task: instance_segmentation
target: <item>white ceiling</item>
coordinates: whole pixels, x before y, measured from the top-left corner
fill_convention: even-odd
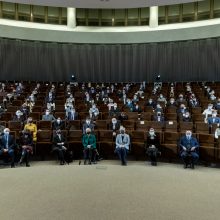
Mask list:
[[[135,8],[152,6],[161,5],[167,5],[185,3],[190,2],[203,1],[201,0],[1,0],[7,2],[20,3],[38,5],[50,6],[65,7],[86,8]]]

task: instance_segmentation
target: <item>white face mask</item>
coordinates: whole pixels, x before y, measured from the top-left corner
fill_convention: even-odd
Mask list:
[[[7,131],[4,132],[5,135],[9,135],[9,132]]]
[[[191,138],[191,134],[186,134],[187,139],[188,138]]]
[[[151,136],[152,136],[156,133],[154,131],[150,131],[149,134]]]
[[[49,112],[46,112],[46,115],[49,115]]]
[[[62,121],[58,119],[57,122],[58,123],[60,123]]]
[[[112,122],[114,125],[117,121],[116,120],[112,120]]]
[[[89,124],[90,124],[90,120],[86,120],[86,123]]]

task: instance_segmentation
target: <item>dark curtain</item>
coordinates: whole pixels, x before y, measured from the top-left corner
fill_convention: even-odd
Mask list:
[[[79,82],[91,81],[92,82],[125,82],[129,81],[136,82],[144,81],[153,82],[157,74],[160,74],[162,81],[166,82],[181,81],[220,81],[220,38],[214,39],[209,39],[190,41],[141,44],[119,45],[70,44],[25,41],[8,39],[0,39],[0,80],[7,80],[12,81],[16,80],[59,81],[70,81],[71,74],[75,74]]]

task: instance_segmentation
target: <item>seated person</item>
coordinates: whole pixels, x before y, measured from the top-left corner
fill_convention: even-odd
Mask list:
[[[136,103],[135,102],[133,108],[132,112],[134,112],[141,113],[142,111],[141,107]]]
[[[165,121],[164,116],[160,113],[162,112],[157,112],[156,115],[154,115],[153,119],[154,121],[163,122]]]
[[[215,107],[216,110],[220,110],[220,98],[218,98],[216,102],[214,107]]]
[[[14,117],[13,117],[12,121],[18,121],[22,123],[23,123],[25,119],[24,120],[23,113],[19,110],[17,110]]]
[[[191,167],[193,170],[194,168],[194,166],[197,161],[198,161],[199,157],[198,151],[199,145],[199,144],[196,138],[192,137],[192,132],[189,130],[187,130],[185,135],[181,137],[180,142],[180,156],[182,159],[184,163],[184,168],[186,169],[189,163]]]
[[[174,98],[170,98],[170,99],[167,104],[167,107],[176,107],[177,105],[177,103],[176,103]]]
[[[47,102],[47,108],[50,112],[54,112],[55,110],[55,102],[54,102],[50,101],[52,102]]]
[[[97,152],[96,145],[96,138],[94,134],[91,134],[91,130],[90,128],[86,128],[86,133],[83,135],[82,140],[83,147],[84,149],[83,148],[84,160],[84,165],[88,164],[87,163],[87,159],[89,159],[89,164],[94,163],[96,163],[96,156]]]
[[[210,105],[209,103],[207,109],[204,110],[202,114],[205,115],[205,120],[207,120],[208,116],[211,116],[214,110],[213,108],[213,104],[210,103]]]
[[[20,138],[20,142],[22,151],[21,158],[19,162],[20,166],[25,160],[26,166],[26,167],[30,167],[29,161],[30,155],[31,154],[33,153],[33,138],[29,130],[25,130],[22,132],[22,136]]]
[[[60,165],[64,165],[65,164],[65,160],[64,158],[66,157],[64,157],[67,150],[67,148],[65,146],[66,142],[65,138],[60,129],[59,128],[56,132],[56,133],[53,138],[53,142],[52,151],[57,153],[58,157],[58,158],[60,161]]]
[[[0,107],[0,116],[5,113],[5,109],[3,108],[3,104],[1,104]]]
[[[0,126],[0,137],[2,135],[5,128],[5,125],[4,127],[1,123]]]
[[[167,104],[167,100],[166,99],[163,95],[164,94],[160,94],[157,100],[159,102],[164,102],[165,106]]]
[[[91,108],[90,107],[89,112],[90,118],[94,120],[98,118],[99,114],[99,110],[94,103]]]
[[[125,120],[128,120],[128,117],[125,112],[121,112],[118,117],[118,121],[119,119],[121,123]]]
[[[45,121],[52,121],[52,122],[56,120],[56,119],[51,113],[50,115],[50,111],[48,109],[45,111],[45,115],[42,116],[42,120]]]
[[[126,159],[128,151],[129,151],[130,139],[129,135],[125,133],[125,128],[122,126],[121,126],[119,131],[121,132],[116,136],[116,144],[115,153],[117,153],[122,165],[125,166],[127,165],[127,163]]]
[[[115,104],[110,108],[109,113],[110,116],[117,115],[119,115],[120,111],[121,110],[117,107],[117,103],[113,103]]]
[[[75,109],[74,107],[70,107],[66,109],[66,119],[69,120],[78,120],[78,114]]]
[[[53,130],[59,130],[57,129],[64,130],[65,128],[65,121],[61,120],[61,118],[59,117],[53,122],[52,127],[53,125]]]
[[[218,139],[220,135],[220,124],[217,124],[217,127],[216,127],[214,135],[216,139]]]
[[[212,116],[207,118],[207,123],[210,125],[215,124],[219,124],[220,122],[220,118],[218,117],[217,116],[217,112],[215,111],[213,111]]]
[[[156,107],[156,103],[154,102],[152,98],[151,98],[146,102],[145,106],[152,106],[150,107],[155,108]]]
[[[190,113],[190,112],[187,111],[186,113],[182,115],[183,116],[179,118],[182,119],[183,122],[191,122],[192,120]]]
[[[91,132],[95,131],[94,130],[95,125],[94,124],[89,117],[87,117],[85,122],[84,123],[82,127],[82,130],[83,134],[86,134],[86,129],[89,128],[90,128]]]
[[[153,166],[157,166],[157,158],[159,154],[160,156],[160,152],[159,150],[160,142],[159,137],[160,136],[156,135],[154,128],[150,128],[148,133],[146,142],[145,143],[146,148],[146,152],[150,159],[152,167]]]
[[[116,132],[120,129],[120,123],[121,125],[120,121],[116,121],[118,120],[114,117],[109,125],[109,130],[112,130],[113,132],[113,136],[115,137],[116,136]]]
[[[32,119],[30,116],[27,120],[27,124],[24,126],[24,130],[29,130],[32,135],[33,139],[34,142],[38,141],[37,140],[37,128],[36,124],[34,124]]]
[[[177,113],[179,117],[182,117],[183,115],[184,114],[188,111],[185,105],[186,104],[180,104],[180,106],[177,110]]]
[[[10,129],[5,127],[4,132],[1,138],[0,139],[0,155],[6,156],[8,155],[11,159],[11,167],[13,168],[15,167],[14,160],[15,159],[15,155],[14,151],[16,146],[15,142],[15,138],[11,135],[10,134]]]

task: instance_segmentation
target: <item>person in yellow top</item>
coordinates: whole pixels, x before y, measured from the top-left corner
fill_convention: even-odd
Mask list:
[[[30,116],[27,120],[27,124],[24,126],[24,130],[28,130],[32,133],[33,137],[33,141],[36,142],[37,140],[37,128],[36,124],[34,124],[32,119]]]

